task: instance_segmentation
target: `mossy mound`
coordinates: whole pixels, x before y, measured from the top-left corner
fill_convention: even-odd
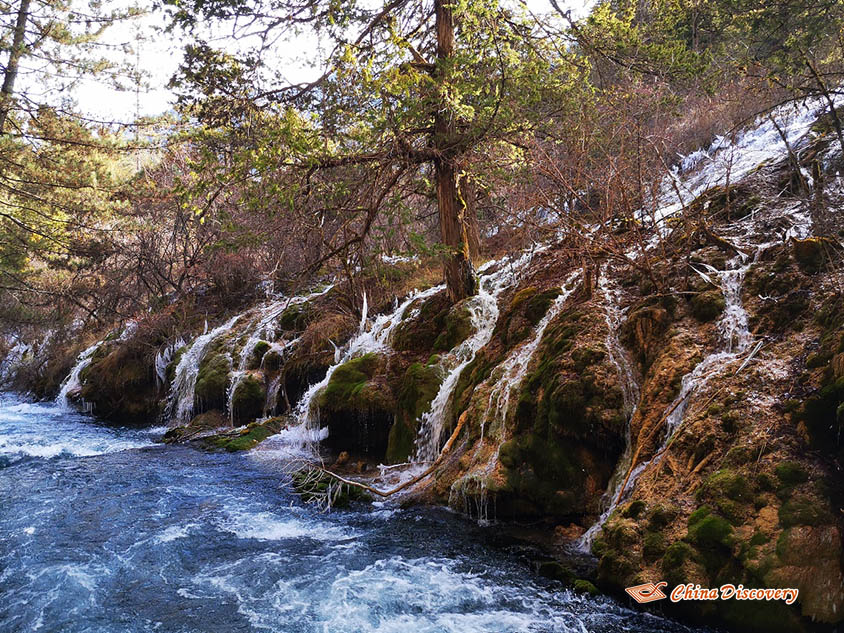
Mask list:
[[[442,330],[433,343],[433,351],[438,352],[449,351],[467,339],[474,331],[471,312],[465,303],[459,303],[452,307],[445,316]]]
[[[119,424],[140,425],[148,425],[156,422],[161,412],[160,405],[160,393],[149,351],[142,344],[116,342],[103,344],[92,357],[92,361],[80,374],[82,385],[80,392],[81,398],[92,405],[94,413],[99,417]]]
[[[281,328],[287,331],[301,332],[305,330],[309,324],[314,318],[314,312],[313,308],[308,302],[291,305],[284,310],[279,318],[278,323]]]
[[[499,515],[566,517],[590,512],[603,491],[623,446],[625,421],[623,398],[614,366],[607,363],[602,341],[604,323],[597,314],[588,315],[580,310],[570,310],[558,316],[547,329],[534,357],[536,365],[524,380],[515,405],[515,425],[511,438],[500,447],[499,459],[506,484],[496,491],[496,504]],[[480,356],[474,374],[494,362]]]
[[[202,412],[214,409],[225,409],[227,404],[229,376],[231,368],[231,358],[227,350],[228,339],[220,338],[207,351],[199,366],[195,387],[195,411]]]
[[[230,426],[231,423],[229,419],[222,411],[216,410],[212,410],[196,416],[187,424],[169,429],[163,436],[164,443],[176,443],[188,441],[220,429]]]
[[[421,416],[428,410],[439,389],[443,379],[442,372],[436,364],[436,358],[432,358],[433,362],[426,365],[415,363],[409,366],[399,386],[396,405],[396,419],[390,431],[386,456],[387,463],[400,463],[406,461],[412,456]]]
[[[715,320],[725,309],[726,303],[722,293],[718,290],[710,290],[696,294],[690,302],[690,309],[693,316],[700,322],[709,322]]]
[[[234,421],[239,422],[254,420],[262,415],[265,407],[267,393],[264,375],[258,372],[250,372],[239,379],[234,387],[230,402],[231,414]]]
[[[260,423],[252,423],[248,425],[234,434],[229,433],[211,437],[204,440],[205,444],[210,447],[225,450],[231,452],[250,450],[269,437],[277,433],[283,425],[282,420],[276,418]]]
[[[271,344],[262,340],[256,343],[249,356],[246,367],[249,370],[255,370],[262,367],[264,357],[271,348]]]
[[[370,353],[350,360],[335,369],[328,383],[316,397],[315,402],[321,423],[328,427],[330,433],[325,443],[334,450],[367,455],[380,459],[384,457],[388,443],[389,432],[394,420],[395,404],[392,394],[383,376],[387,359],[381,355]]]
[[[446,319],[452,307],[444,290],[426,299],[418,299],[411,304],[405,312],[404,318],[394,330],[392,342],[393,348],[398,351],[432,352],[432,343],[438,339],[446,328]]]

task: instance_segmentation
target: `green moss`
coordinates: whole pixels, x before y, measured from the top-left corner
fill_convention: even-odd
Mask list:
[[[195,395],[197,404],[202,411],[214,408],[221,409],[225,408],[227,397],[228,375],[230,370],[231,362],[229,355],[224,351],[224,346],[218,343],[208,352],[200,363],[195,386]]]
[[[642,500],[635,500],[630,503],[622,512],[622,516],[626,518],[630,518],[637,519],[646,508],[646,503]]]
[[[652,508],[648,521],[648,528],[651,530],[659,530],[670,524],[673,519],[677,516],[678,512],[677,508],[671,505],[663,503],[660,503]]]
[[[560,288],[555,288],[550,290],[538,293],[531,297],[525,302],[524,311],[525,318],[534,326],[544,317],[553,301],[560,295]]]
[[[535,286],[530,286],[517,291],[514,295],[509,307],[509,312],[513,312],[517,310],[528,300],[538,294],[538,290]]]
[[[690,525],[688,533],[689,540],[700,548],[706,549],[729,548],[733,545],[733,526],[725,519],[716,515],[709,514]]]
[[[780,524],[784,527],[791,527],[797,525],[807,525],[814,526],[832,522],[832,517],[830,512],[822,503],[819,499],[805,495],[795,495],[781,506],[779,512],[779,518]]]
[[[689,544],[682,541],[678,541],[669,546],[665,551],[662,561],[662,568],[667,573],[677,570],[682,567],[685,562],[694,558],[695,554],[694,550]]]
[[[662,533],[654,531],[648,531],[645,535],[643,542],[643,555],[646,561],[652,562],[660,558],[666,552],[665,540]]]
[[[704,518],[711,514],[711,508],[705,505],[700,507],[691,514],[688,519],[688,526],[690,527],[700,522]]]
[[[690,305],[693,316],[701,322],[708,322],[714,320],[722,313],[726,306],[725,300],[721,292],[717,290],[710,290],[698,294],[693,297]]]
[[[378,354],[370,353],[350,360],[335,369],[327,385],[322,389],[317,398],[317,404],[321,409],[330,410],[338,410],[338,408],[368,408],[370,402],[365,388],[383,364],[383,360]]]
[[[752,547],[760,546],[768,542],[771,539],[763,533],[757,530],[752,536],[748,543]]]
[[[587,580],[582,579],[578,579],[574,581],[573,588],[576,593],[586,594],[593,596],[601,595],[599,591],[596,586]]]
[[[313,308],[307,303],[300,303],[291,305],[283,311],[278,321],[281,328],[287,331],[304,331],[313,318]]]
[[[705,481],[702,488],[706,494],[714,497],[725,496],[736,501],[750,501],[752,498],[752,489],[748,481],[744,476],[729,469],[721,469],[708,477]]]
[[[775,472],[777,477],[783,486],[795,486],[808,480],[808,476],[805,470],[799,463],[791,461],[787,461],[779,464],[775,467]]]
[[[251,423],[240,434],[234,437],[228,436],[220,436],[210,439],[210,443],[216,447],[231,452],[249,450],[255,447],[256,445],[275,433],[272,427],[268,424]]]
[[[398,463],[406,461],[413,453],[414,445],[418,431],[418,422],[424,412],[428,410],[439,389],[442,379],[442,374],[437,366],[425,365],[414,363],[408,367],[399,387],[396,408],[396,419],[390,431],[386,456],[387,463]]]
[[[243,421],[252,420],[261,416],[266,402],[266,389],[263,378],[260,374],[248,374],[240,379],[234,389],[230,403],[232,416],[237,421]]]
[[[468,308],[464,305],[458,304],[453,307],[445,317],[444,328],[434,342],[432,347],[436,351],[449,351],[464,341],[471,335],[474,330],[472,323],[472,315]]]
[[[271,348],[271,345],[265,341],[259,341],[254,347],[248,360],[247,369],[253,370],[262,366],[262,362],[265,355]]]

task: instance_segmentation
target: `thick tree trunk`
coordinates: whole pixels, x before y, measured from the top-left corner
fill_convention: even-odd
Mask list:
[[[456,133],[454,114],[444,100],[440,104],[435,116],[434,145],[439,155],[435,163],[437,190],[437,199],[442,241],[448,250],[445,256],[444,275],[448,293],[451,300],[456,302],[477,292],[477,282],[472,261],[473,225],[468,216],[474,209],[473,203],[467,203],[461,194],[455,147]],[[454,20],[451,8],[445,4],[448,0],[435,0],[435,10],[437,37],[437,49],[438,67],[435,75],[443,90],[448,71],[445,66],[454,54]]]
[[[29,15],[31,0],[22,0],[18,11],[13,40],[8,63],[5,70],[3,84],[0,90],[0,135],[4,134],[6,123],[11,107],[11,103],[14,93],[14,87],[18,72],[20,59],[24,52],[26,44],[25,39],[27,22]]]

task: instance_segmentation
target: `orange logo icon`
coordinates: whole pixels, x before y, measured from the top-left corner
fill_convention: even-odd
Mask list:
[[[667,597],[660,589],[667,586],[667,582],[660,582],[656,584],[652,583],[648,583],[636,586],[625,588],[626,592],[635,600],[640,603],[646,603],[666,598]]]

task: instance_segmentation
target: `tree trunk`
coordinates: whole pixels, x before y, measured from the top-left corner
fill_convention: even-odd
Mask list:
[[[14,86],[18,72],[19,63],[26,46],[25,39],[27,22],[29,15],[31,0],[21,0],[17,15],[12,47],[10,53],[8,63],[5,70],[3,84],[0,90],[0,135],[5,134],[6,123],[11,107],[11,103],[14,92]]]
[[[467,217],[474,207],[464,200],[458,180],[458,164],[455,147],[456,143],[456,130],[454,114],[443,97],[435,114],[434,131],[434,145],[439,153],[435,163],[437,190],[437,199],[442,241],[448,250],[445,256],[444,275],[450,301],[456,302],[477,292],[477,282],[472,261],[472,224]],[[454,52],[454,22],[452,9],[444,3],[449,0],[435,0],[438,64],[435,75],[439,87],[444,93],[449,73],[447,65]]]

